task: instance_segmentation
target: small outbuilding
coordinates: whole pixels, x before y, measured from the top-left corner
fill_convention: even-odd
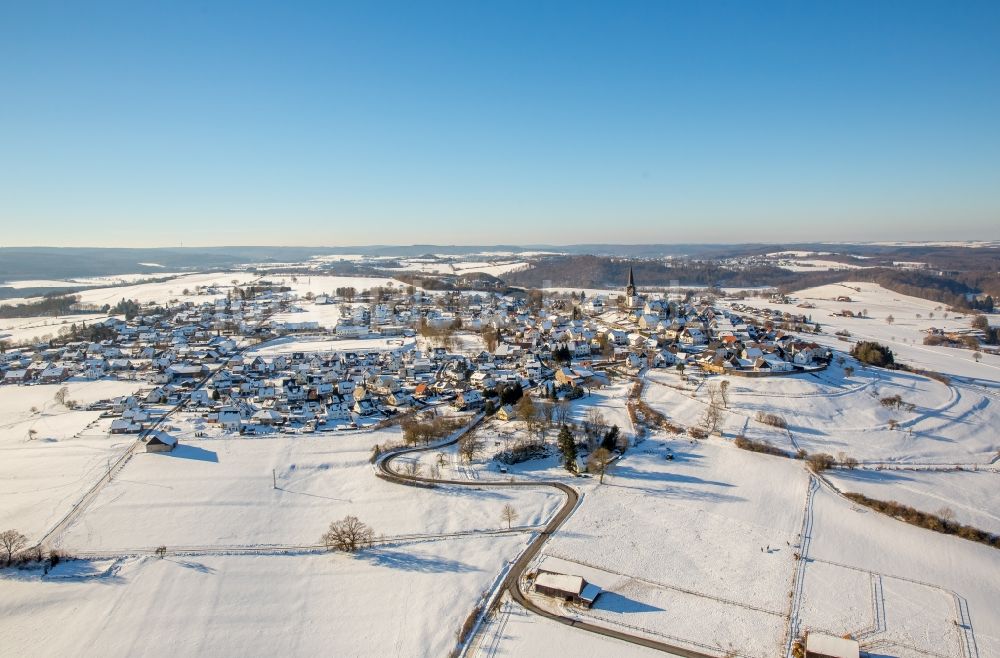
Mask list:
[[[852,639],[842,638],[821,633],[809,632],[806,637],[805,658],[860,658],[860,646],[858,641]]]
[[[148,435],[146,439],[146,453],[170,452],[177,446],[177,439],[166,432],[161,430],[153,430]]]
[[[534,588],[536,592],[556,598],[560,598],[567,602],[578,604],[588,608],[592,607],[596,599],[602,591],[598,586],[588,583],[583,577],[539,570],[534,583]]]

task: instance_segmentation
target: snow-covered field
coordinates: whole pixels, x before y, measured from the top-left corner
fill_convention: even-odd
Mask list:
[[[351,435],[186,440],[171,453],[135,455],[112,483],[106,486],[88,510],[60,537],[58,544],[69,549],[116,551],[160,546],[218,546],[264,544],[316,545],[329,523],[352,513],[386,536],[449,533],[502,528],[500,510],[508,502],[520,511],[518,525],[540,525],[561,503],[562,497],[546,489],[471,492],[445,488],[430,490],[404,487],[378,479],[368,461],[373,445],[400,439],[398,428]]]
[[[849,282],[806,289],[792,294],[794,301],[790,304],[780,304],[757,298],[748,299],[745,303],[752,306],[805,314],[821,324],[823,333],[814,338],[818,343],[840,350],[849,351],[852,342],[840,341],[834,332],[845,330],[850,332],[852,340],[874,340],[892,347],[897,360],[915,367],[983,381],[994,387],[1000,387],[1000,356],[983,353],[981,362],[976,363],[970,350],[922,344],[927,329],[935,328],[947,331],[968,330],[971,315],[950,313],[940,303],[899,294],[872,283]],[[868,318],[853,318],[834,315],[848,309],[856,314],[867,310]],[[805,301],[816,306],[812,309],[801,309],[796,306]],[[850,297],[853,302],[836,302],[836,298],[843,295]],[[886,321],[890,315],[894,319],[891,325]]]
[[[16,289],[33,288],[61,288],[77,286],[103,286],[133,283],[147,279],[177,276],[185,276],[184,272],[163,272],[158,271],[149,273],[139,273],[78,278],[58,280],[45,279],[39,280],[22,280],[7,282],[0,282],[0,287],[8,287]]]
[[[13,344],[42,339],[47,336],[54,338],[58,337],[60,330],[69,328],[71,324],[89,324],[105,320],[109,316],[98,314],[73,314],[60,316],[16,318],[8,318],[0,319],[0,339],[7,340]]]
[[[334,295],[337,288],[353,287],[358,293],[378,287],[404,289],[409,285],[397,279],[378,277],[353,277],[322,275],[301,275],[276,276],[272,275],[264,276],[265,280],[290,287],[293,293],[303,297],[308,293]]]
[[[805,259],[777,260],[774,264],[787,270],[799,272],[839,270],[844,269],[858,269],[862,267],[858,265],[822,259],[811,259]]]
[[[239,286],[257,279],[257,274],[241,271],[225,271],[182,275],[162,281],[122,286],[96,287],[74,293],[79,296],[81,303],[99,306],[106,304],[114,305],[122,299],[128,299],[146,302],[164,303],[172,299],[199,302],[225,296],[225,292],[209,296],[195,294],[195,289],[200,286],[204,287],[217,286],[223,290],[232,287],[232,281],[236,280]],[[31,301],[31,299],[16,298],[3,300],[3,304],[12,305]],[[184,294],[184,289],[188,290],[188,294]]]
[[[294,323],[317,322],[322,329],[334,329],[341,319],[340,304],[297,303],[294,307],[298,310],[279,313],[272,316],[272,323],[276,324],[285,322]]]
[[[430,274],[456,274],[460,275],[474,273],[483,273],[495,276],[501,276],[509,272],[524,268],[529,264],[522,260],[474,261],[459,261],[414,259],[400,261],[400,267],[388,268],[394,270],[410,272],[418,272]]]
[[[674,370],[650,371],[644,398],[650,405],[685,426],[699,425],[710,400],[706,388],[729,380],[729,405],[724,414],[723,429],[727,436],[743,435],[754,440],[766,440],[789,451],[825,452],[836,457],[841,453],[859,460],[908,463],[965,464],[990,462],[1000,450],[1000,435],[982,429],[1000,425],[1000,401],[989,392],[956,381],[950,384],[906,372],[867,368],[848,357],[842,366],[836,362],[820,373],[765,378],[711,377],[696,388],[693,382],[685,385]],[[788,423],[788,432],[756,421],[757,412],[776,414]],[[915,408],[911,411],[883,406],[881,399],[896,395]],[[848,377],[843,367],[855,368]]]
[[[0,497],[0,529],[16,528],[34,541],[71,509],[73,505],[106,471],[108,461],[123,453],[134,441],[134,437],[109,435],[110,419],[101,419],[99,411],[72,411],[55,404],[54,395],[60,387],[55,385],[5,386],[0,389]],[[135,392],[137,383],[101,380],[90,382],[67,382],[70,398],[83,404]]]
[[[5,579],[0,604],[0,645],[8,656],[104,656],[108,657],[213,655],[220,656],[446,656],[455,644],[455,634],[483,591],[491,585],[508,557],[522,550],[529,535],[517,535],[410,542],[376,548],[356,558],[339,555],[206,555],[153,558],[124,558],[115,562],[103,576],[88,578],[59,578],[60,569],[75,565],[63,562],[50,577],[19,575]]]
[[[894,500],[926,512],[947,516],[952,515],[955,521],[966,524],[1000,535],[1000,476],[997,471],[983,470],[964,470],[933,471],[923,470],[839,470],[831,472],[829,477],[841,491],[860,493],[878,500]]]
[[[800,462],[757,455],[712,442],[648,439],[608,471],[604,484],[588,490],[579,509],[543,551],[541,567],[589,576],[588,580],[614,593],[582,617],[639,629],[648,635],[682,641],[695,648],[710,646],[723,651],[733,647],[753,656],[772,656],[778,653],[795,562],[793,547],[800,527],[808,477]],[[668,449],[675,456],[671,462],[665,459]]]
[[[247,355],[254,355],[267,356],[297,352],[332,352],[361,351],[368,352],[394,350],[413,345],[414,338],[369,338],[347,339],[326,338],[307,336],[290,336],[268,341],[266,345],[248,350]]]
[[[805,570],[802,615],[804,626],[840,633],[851,632],[863,635],[864,642],[879,654],[915,658],[920,655],[955,656],[1000,656],[1000,608],[996,605],[1000,584],[1000,550],[952,536],[931,532],[856,506],[823,487],[816,494],[813,510],[813,531]],[[830,608],[828,600],[841,601],[837,608]],[[978,651],[965,649],[965,642],[978,647]],[[879,592],[879,606],[872,605]],[[839,617],[830,613],[840,608]]]

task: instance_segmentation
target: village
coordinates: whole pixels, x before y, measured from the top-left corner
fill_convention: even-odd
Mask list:
[[[760,376],[817,370],[829,361],[830,351],[801,339],[771,319],[758,324],[689,294],[648,300],[638,294],[631,274],[619,299],[570,295],[538,300],[491,293],[434,297],[422,292],[378,293],[380,302],[366,302],[367,290],[350,301],[323,294],[304,298],[263,281],[243,290],[235,286],[224,297],[211,302],[137,306],[134,318],[115,317],[70,328],[58,341],[5,350],[0,359],[3,384],[25,386],[107,378],[144,384],[135,394],[90,404],[115,418],[109,427],[112,434],[143,434],[171,414],[171,423],[187,427],[190,434],[343,431],[371,426],[396,416],[447,403],[459,410],[483,410],[513,419],[513,409],[499,399],[506,386],[537,390],[552,400],[579,397],[587,386],[607,380],[609,370],[633,375],[644,368],[675,368],[679,371]],[[319,321],[294,321],[305,308],[331,305],[339,309],[334,326],[321,326]]]

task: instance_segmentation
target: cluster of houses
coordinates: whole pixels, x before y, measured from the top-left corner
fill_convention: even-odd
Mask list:
[[[459,409],[475,409],[497,401],[505,386],[527,388],[543,383],[548,393],[577,392],[610,366],[635,371],[647,367],[695,366],[712,373],[785,373],[820,366],[829,356],[828,351],[764,322],[689,296],[682,300],[654,299],[637,294],[631,270],[623,304],[597,295],[589,299],[560,296],[540,300],[494,292],[436,295],[400,289],[373,301],[347,302],[325,295],[303,301],[286,288],[261,286],[251,296],[230,294],[201,303],[185,302],[168,307],[146,307],[133,319],[110,318],[66,331],[62,340],[0,353],[0,373],[4,384],[60,383],[69,379],[119,378],[143,383],[140,392],[100,406],[113,418],[112,433],[137,433],[149,428],[165,410],[180,406],[209,425],[226,432],[313,431],[354,427],[431,404],[449,401]],[[282,336],[319,333],[331,341],[327,351],[268,354],[245,351],[251,343]],[[289,321],[297,307],[341,303],[335,327]],[[402,336],[405,340],[387,341],[377,349],[337,349],[337,338]],[[481,334],[480,348],[461,349],[471,335]]]
[[[729,308],[720,308],[705,300],[686,301],[646,298],[636,293],[633,275],[630,269],[625,295],[628,320],[637,328],[642,339],[628,339],[638,348],[644,340],[650,366],[668,366],[680,363],[697,366],[707,372],[717,374],[785,374],[824,366],[830,358],[829,350],[809,341],[805,341],[778,327],[782,323],[805,324],[806,318],[785,312],[751,308],[737,303]]]

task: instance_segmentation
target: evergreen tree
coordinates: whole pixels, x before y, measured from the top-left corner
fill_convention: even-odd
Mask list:
[[[600,445],[608,451],[613,451],[617,448],[617,444],[620,434],[620,430],[617,425],[613,425],[605,434]]]
[[[577,453],[575,441],[572,433],[568,426],[563,424],[558,435],[558,446],[562,455],[563,464],[567,471],[576,472],[577,465],[576,463]]]

